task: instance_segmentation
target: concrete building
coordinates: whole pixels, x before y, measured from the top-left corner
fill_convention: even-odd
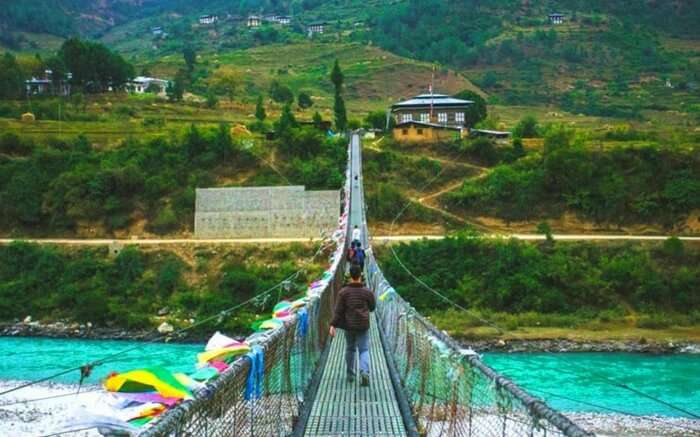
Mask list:
[[[151,32],[153,36],[162,36],[164,33],[164,31],[162,27],[161,26],[151,27]]]
[[[413,121],[418,121],[424,123],[431,123],[445,126],[462,127],[465,125],[465,116],[467,109],[475,102],[467,100],[457,99],[447,95],[441,94],[421,94],[410,99],[396,103],[391,108],[391,112],[395,119],[397,124]]]
[[[251,28],[255,28],[260,26],[262,24],[262,20],[260,16],[254,15],[249,15],[247,19],[247,27]]]
[[[54,82],[53,74],[52,70],[47,69],[44,73],[44,76],[39,78],[33,77],[30,79],[25,81],[25,88],[26,94],[30,96],[35,95],[48,95],[67,96],[71,94],[71,86],[70,81],[72,78],[72,73],[67,73],[64,79]]]
[[[557,25],[559,24],[563,24],[564,20],[564,15],[559,13],[552,13],[548,16],[551,24]]]
[[[467,135],[468,129],[455,126],[450,126],[433,123],[416,121],[407,121],[396,125],[393,130],[393,138],[402,142],[423,142],[425,143],[443,141],[448,141],[462,138]]]
[[[207,14],[205,15],[201,15],[199,18],[199,24],[202,25],[210,25],[215,23],[218,22],[218,16],[216,15]]]
[[[154,94],[164,94],[169,83],[168,80],[142,76],[138,76],[131,81],[128,86],[129,91],[136,94],[144,94],[150,90],[160,89]]]
[[[325,22],[314,22],[316,23],[312,23],[307,26],[307,32],[310,38],[312,36],[315,34],[322,34],[326,31],[327,23]]]

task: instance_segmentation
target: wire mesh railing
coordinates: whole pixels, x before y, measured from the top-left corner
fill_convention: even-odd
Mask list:
[[[218,378],[194,393],[194,397],[165,412],[138,435],[147,437],[174,436],[210,437],[227,436],[280,436],[292,434],[305,406],[305,402],[309,402],[309,387],[320,362],[328,337],[328,329],[332,316],[334,297],[343,284],[350,194],[350,165],[348,164],[344,194],[344,210],[339,219],[339,225],[332,237],[336,245],[323,278],[307,290],[307,303],[303,314],[294,314],[279,328],[250,335],[247,340],[253,349],[259,351],[258,358],[247,356],[240,357]]]
[[[372,253],[368,251],[366,267],[367,282],[378,296],[378,315],[387,355],[391,356],[420,433],[429,436],[592,436],[563,415],[550,408],[542,401],[533,397],[485,364],[478,355],[462,347],[435,327],[397,294],[382,274]]]
[[[377,296],[377,311],[387,359],[392,361],[392,370],[396,372],[404,394],[408,401],[419,433],[426,436],[558,436],[581,437],[591,435],[560,413],[552,409],[542,401],[532,396],[485,364],[476,353],[461,346],[434,326],[398,294],[384,276],[370,247],[366,254],[365,269],[366,282]],[[369,238],[365,205],[362,200],[362,233],[366,248]],[[360,198],[364,200],[361,167],[358,187]]]

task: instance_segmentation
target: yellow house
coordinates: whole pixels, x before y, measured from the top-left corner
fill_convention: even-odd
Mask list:
[[[393,130],[393,136],[397,141],[408,142],[431,142],[448,141],[462,138],[468,135],[468,129],[454,126],[449,126],[433,123],[414,121],[406,121],[395,126]]]

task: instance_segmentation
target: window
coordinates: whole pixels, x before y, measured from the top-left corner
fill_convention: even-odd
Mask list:
[[[409,114],[401,114],[401,121],[402,123],[412,121],[412,114],[408,113]]]
[[[455,113],[455,120],[457,124],[464,124],[465,120],[465,113],[463,112],[459,112]]]
[[[443,112],[439,113],[438,114],[438,122],[441,123],[447,123],[448,119],[447,113]]]
[[[408,129],[402,129],[402,135],[408,135]]]
[[[426,123],[430,121],[429,118],[429,113],[421,113],[420,116],[420,121],[422,122],[426,122]]]
[[[423,135],[423,129],[419,128],[417,130],[417,134],[419,135]]]

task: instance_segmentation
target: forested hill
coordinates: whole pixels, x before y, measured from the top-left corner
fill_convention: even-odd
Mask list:
[[[38,0],[13,2],[0,9],[0,46],[13,50],[35,51],[42,48],[42,38],[31,38],[28,33],[53,36],[53,50],[61,44],[54,39],[77,34],[98,39],[126,56],[141,57],[141,62],[182,51],[184,45],[219,52],[268,44],[291,44],[306,39],[305,25],[315,21],[325,21],[329,26],[325,35],[313,37],[324,43],[355,42],[377,46],[408,58],[437,63],[459,71],[482,88],[491,98],[491,102],[513,105],[553,104],[573,113],[634,118],[651,105],[657,110],[696,104],[694,98],[700,78],[700,1],[694,0],[369,0]],[[245,26],[247,14],[289,14],[294,18],[288,27],[263,26],[250,32]],[[660,90],[651,90],[649,95],[631,95],[630,89],[651,79]],[[221,20],[215,27],[198,26],[196,18],[201,14],[218,14]],[[548,15],[553,12],[564,14],[564,24],[549,24]],[[676,102],[661,91],[664,83],[675,90]],[[161,25],[167,36],[152,36],[150,28]]]
[[[699,37],[700,33],[696,25],[700,20],[700,6],[696,0],[469,0],[456,1],[436,0],[394,0],[390,1],[338,0],[243,0],[239,1],[219,0],[29,0],[4,3],[0,11],[0,26],[8,30],[46,33],[61,36],[98,34],[111,27],[136,19],[168,13],[185,14],[215,13],[222,14],[269,13],[299,15],[307,14],[325,20],[359,19],[377,23],[379,32],[374,35],[403,35],[396,48],[412,52],[428,50],[432,45],[448,38],[453,47],[461,48],[459,42],[468,47],[478,46],[513,26],[537,23],[550,12],[561,12],[573,21],[608,22],[608,16],[625,25],[644,28],[652,32],[660,31],[676,37]]]

